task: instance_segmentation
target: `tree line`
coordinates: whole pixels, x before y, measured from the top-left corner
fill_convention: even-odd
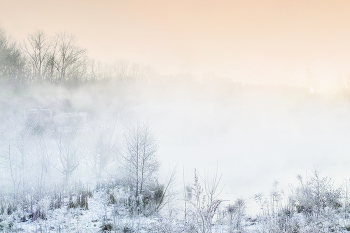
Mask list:
[[[121,60],[112,64],[104,64],[88,57],[87,50],[78,45],[75,36],[64,32],[59,32],[53,37],[48,36],[44,31],[38,30],[28,35],[22,43],[18,43],[7,34],[6,30],[0,27],[0,80],[10,81],[19,84],[47,82],[57,84],[73,84],[105,80],[115,80],[127,82],[139,79],[144,79],[154,73],[151,68],[142,65]]]

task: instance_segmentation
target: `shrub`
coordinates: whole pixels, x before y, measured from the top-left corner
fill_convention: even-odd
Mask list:
[[[115,204],[116,202],[116,200],[113,194],[111,194],[113,193],[109,194],[109,204]]]
[[[80,201],[80,208],[87,210],[89,209],[88,206],[88,195],[87,193],[83,193],[81,196]]]
[[[244,200],[240,198],[239,198],[233,203],[235,204],[231,204],[226,207],[226,210],[228,214],[228,224],[230,228],[230,231],[237,230],[243,230],[243,225],[242,223],[246,208],[246,204]]]
[[[68,205],[68,209],[75,208],[79,207],[78,206],[77,204],[72,201],[70,201]]]
[[[125,233],[130,233],[134,232],[133,228],[127,225],[123,227],[122,232]]]
[[[295,194],[293,198],[295,199],[295,206],[298,212],[299,213],[303,213],[307,218],[312,216],[317,217],[324,216],[326,208],[333,209],[337,209],[341,207],[341,192],[341,188],[334,188],[332,180],[328,177],[321,177],[319,171],[315,170],[309,180],[305,182],[301,176],[297,176],[299,182],[299,186],[295,190]]]
[[[200,233],[210,233],[212,230],[213,220],[220,205],[222,204],[223,200],[217,198],[220,193],[219,186],[221,177],[217,177],[217,172],[211,181],[207,178],[203,179],[203,189],[199,179],[199,177],[195,169],[194,179],[195,181],[192,187],[193,196],[194,200],[185,200],[193,207],[188,213],[189,221],[188,226],[188,231],[194,231]]]
[[[14,222],[2,221],[0,223],[0,231],[6,231],[4,232],[9,231],[12,229],[12,228],[14,224],[12,223]]]
[[[113,230],[113,225],[110,223],[104,223],[106,222],[102,223],[101,228],[101,229],[104,233],[105,231],[109,232]]]

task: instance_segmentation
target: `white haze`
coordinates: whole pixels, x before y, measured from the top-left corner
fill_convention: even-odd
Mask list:
[[[1,118],[4,123],[13,112],[22,113],[31,108],[54,108],[59,109],[63,102],[70,102],[68,111],[88,111],[90,120],[103,119],[117,116],[119,120],[119,131],[122,137],[123,126],[132,119],[137,118],[149,122],[157,139],[159,148],[157,155],[161,163],[160,179],[164,180],[171,167],[178,166],[177,184],[182,188],[183,180],[187,183],[193,182],[193,174],[195,167],[202,174],[206,173],[213,174],[218,167],[224,186],[223,197],[232,201],[239,196],[249,200],[249,207],[254,208],[252,196],[261,192],[268,193],[276,180],[287,191],[289,183],[295,183],[297,174],[303,175],[317,167],[326,175],[331,175],[338,184],[350,177],[348,173],[350,128],[350,104],[347,90],[340,91],[334,95],[316,93],[312,94],[305,88],[285,86],[259,85],[245,85],[224,81],[198,82],[190,79],[180,80],[186,75],[179,75],[177,80],[164,78],[153,82],[136,82],[129,84],[103,82],[68,88],[52,85],[33,85],[23,89],[5,85],[1,86]],[[74,175],[73,179],[86,179],[92,176],[82,165]],[[108,169],[108,173],[115,174],[117,164],[111,164]],[[84,137],[89,138],[88,132]]]

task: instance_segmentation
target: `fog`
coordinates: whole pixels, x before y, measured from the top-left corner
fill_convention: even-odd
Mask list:
[[[15,146],[21,145],[33,154],[32,144],[37,145],[37,134],[19,139],[15,132],[21,132],[20,120],[28,119],[32,110],[49,109],[53,111],[52,118],[56,129],[41,129],[46,133],[39,136],[48,138],[46,146],[55,159],[55,132],[67,126],[66,114],[78,113],[87,115],[81,124],[81,129],[78,135],[80,146],[85,147],[95,137],[91,126],[97,122],[109,125],[117,121],[116,137],[118,146],[122,148],[123,133],[127,125],[138,120],[149,123],[160,147],[156,154],[161,164],[159,172],[160,181],[164,181],[171,168],[177,166],[177,187],[180,191],[183,184],[192,184],[194,168],[202,174],[212,174],[217,170],[222,176],[223,198],[231,200],[241,197],[247,200],[249,212],[256,210],[253,198],[254,194],[270,192],[275,181],[279,182],[281,188],[288,192],[289,184],[297,184],[296,174],[305,175],[317,167],[323,174],[332,176],[339,185],[349,176],[347,166],[349,159],[346,152],[349,150],[350,104],[346,88],[332,95],[328,93],[311,93],[306,87],[294,87],[283,85],[258,85],[240,84],[225,80],[199,81],[183,74],[173,81],[166,77],[157,77],[159,79],[126,83],[110,81],[82,84],[77,87],[49,84],[30,84],[24,87],[6,84],[2,85],[1,98],[1,111],[3,143],[2,151],[6,152],[9,142]],[[95,177],[83,161],[72,176],[72,180],[88,180]],[[52,159],[49,175],[51,183],[62,183],[62,175],[54,169],[60,162]],[[118,161],[108,165],[107,170],[102,173],[104,177],[118,174]],[[11,175],[8,168],[4,167],[5,174]],[[2,188],[7,183],[4,178]]]
[[[342,183],[344,179],[349,177],[347,166],[349,161],[347,157],[349,133],[349,103],[346,96],[330,96],[319,94],[309,94],[306,89],[280,86],[271,87],[260,85],[247,85],[233,91],[223,97],[216,99],[222,92],[210,93],[208,98],[201,98],[188,93],[182,89],[178,90],[180,96],[179,100],[166,103],[162,102],[143,103],[133,109],[138,114],[151,121],[159,138],[160,147],[159,154],[163,165],[177,165],[185,170],[186,176],[190,182],[195,167],[202,172],[215,172],[217,165],[225,183],[224,195],[231,200],[238,197],[252,198],[254,194],[262,192],[267,193],[271,192],[273,181],[278,181],[285,191],[289,190],[289,184],[297,184],[296,174],[306,175],[316,168],[321,170],[325,175],[329,175],[335,178],[336,182]],[[166,172],[167,166],[163,166],[162,170]]]

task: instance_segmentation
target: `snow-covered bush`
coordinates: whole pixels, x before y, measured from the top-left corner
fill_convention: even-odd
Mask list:
[[[244,227],[243,223],[243,219],[245,215],[246,208],[246,204],[244,200],[242,198],[238,198],[233,204],[229,204],[226,208],[227,217],[229,229],[229,232],[234,232],[232,231],[237,230],[242,231]]]
[[[259,204],[260,208],[260,212],[257,217],[258,221],[257,228],[258,232],[269,233],[294,232],[298,232],[298,219],[294,217],[295,212],[293,202],[291,198],[285,195],[283,191],[278,189],[278,184],[276,181],[273,186],[273,189],[268,197],[265,197],[262,193],[255,195],[255,201]]]
[[[101,226],[101,231],[104,232],[111,232],[113,229],[113,225],[112,223],[104,222],[103,222]]]
[[[9,231],[11,230],[14,224],[13,223],[13,222],[5,220],[1,220],[3,221],[0,221],[0,229],[1,233],[3,230],[4,232]]]
[[[219,199],[218,197],[221,191],[219,186],[221,177],[218,177],[216,172],[212,180],[207,179],[209,178],[202,179],[203,184],[199,181],[199,177],[195,169],[194,179],[194,183],[191,188],[191,199],[185,201],[191,205],[187,213],[187,227],[186,231],[190,232],[203,233],[211,233],[214,222],[214,218],[220,205],[222,204],[223,200]]]
[[[341,187],[336,188],[329,177],[321,177],[319,172],[315,170],[312,175],[305,182],[301,176],[297,176],[299,184],[296,188],[292,188],[290,196],[285,196],[283,192],[274,188],[269,197],[267,198],[260,194],[255,195],[255,199],[260,205],[261,211],[258,216],[259,222],[258,228],[259,232],[326,232],[342,232],[340,209],[342,206],[343,191]]]
[[[319,171],[315,170],[312,176],[308,178],[305,182],[302,177],[303,176],[298,175],[299,185],[295,190],[295,194],[293,197],[295,200],[295,206],[298,212],[303,214],[306,217],[322,217],[325,213],[326,209],[334,210],[339,209],[342,205],[342,188],[335,188],[331,178],[327,177],[321,177]]]

